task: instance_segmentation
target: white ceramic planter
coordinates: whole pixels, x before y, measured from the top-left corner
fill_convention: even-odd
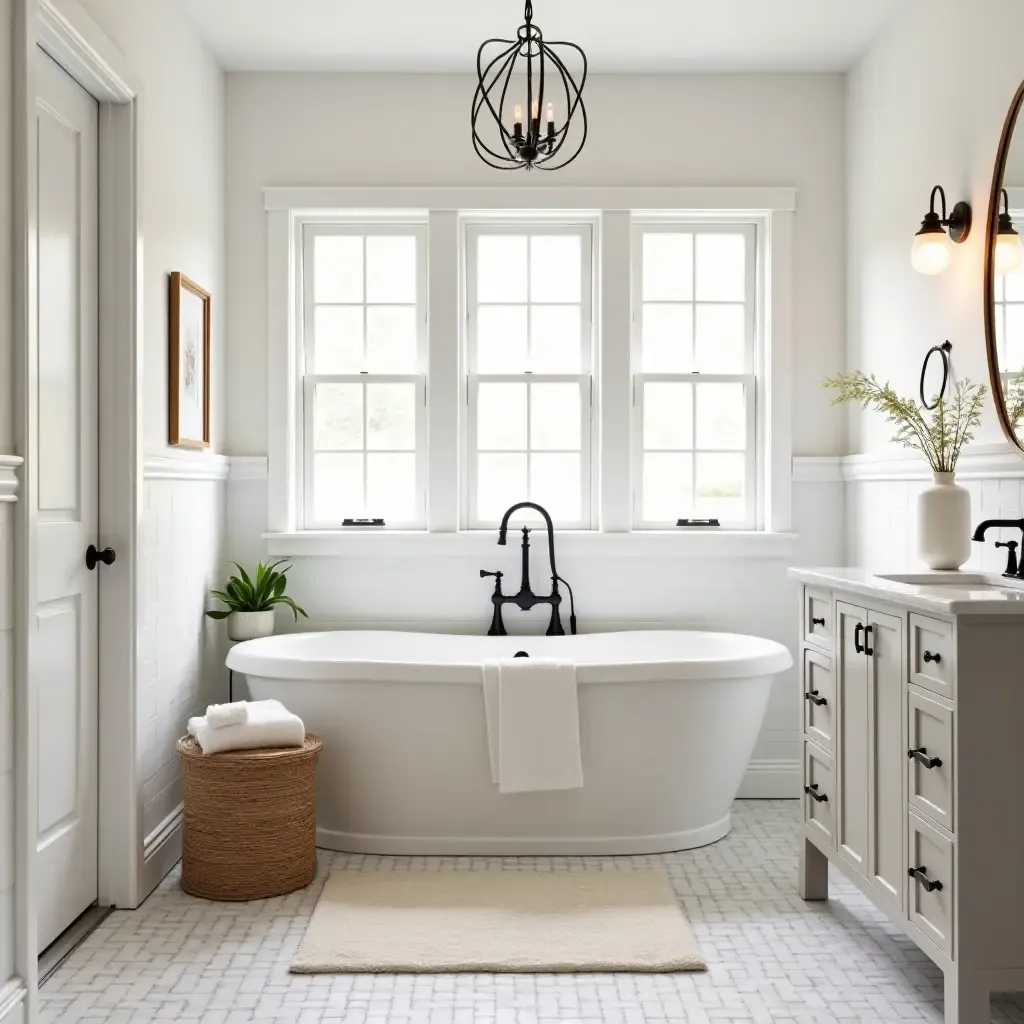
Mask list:
[[[233,612],[227,619],[229,638],[234,641],[245,641],[273,635],[275,622],[275,612],[271,610],[254,612]]]
[[[934,473],[934,484],[921,492],[918,498],[918,555],[928,568],[936,570],[957,570],[968,561],[971,553],[971,504],[969,491],[956,484],[953,473]]]

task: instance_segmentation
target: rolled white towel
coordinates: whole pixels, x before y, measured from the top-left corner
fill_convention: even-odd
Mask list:
[[[189,720],[188,731],[198,742],[204,754],[210,754],[235,750],[286,747],[301,747],[305,739],[305,729],[301,718],[287,711],[281,703],[275,700],[248,702],[248,717],[246,722],[217,729],[212,728],[205,717],[196,717]]]
[[[211,705],[207,707],[205,718],[208,725],[213,729],[220,729],[232,725],[245,723],[248,719],[248,705],[245,700],[231,703]]]

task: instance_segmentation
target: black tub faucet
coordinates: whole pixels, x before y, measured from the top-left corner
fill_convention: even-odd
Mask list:
[[[544,596],[535,595],[531,590],[529,563],[530,528],[522,527],[522,570],[520,591],[514,595],[505,595],[502,590],[503,573],[480,570],[480,578],[495,577],[495,587],[492,594],[493,614],[488,636],[507,636],[503,620],[503,606],[512,602],[525,611],[539,604],[550,604],[551,616],[546,635],[553,636],[565,635],[560,616],[561,595],[559,591],[559,583],[565,584],[570,593],[570,632],[575,635],[577,628],[572,589],[557,573],[555,557],[553,522],[548,512],[541,505],[526,501],[512,506],[504,515],[499,530],[498,544],[504,546],[507,542],[508,523],[514,513],[525,508],[531,508],[540,513],[546,523],[549,559],[552,584],[551,594]]]
[[[987,531],[992,528],[1006,528],[1019,529],[1024,535],[1024,519],[1010,520],[995,519],[983,521],[976,529],[972,539],[976,542],[983,542]],[[1007,547],[1009,552],[1007,567],[1003,574],[1006,577],[1024,580],[1024,559],[1019,563],[1016,555],[1017,541],[998,542],[995,547]]]

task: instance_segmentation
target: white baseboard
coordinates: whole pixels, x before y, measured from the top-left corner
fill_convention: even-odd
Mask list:
[[[749,765],[737,797],[743,799],[753,799],[798,798],[799,788],[801,773],[801,762],[797,759],[755,759]]]
[[[144,844],[142,875],[139,894],[140,902],[150,895],[181,858],[182,840],[183,805],[179,804],[146,838]]]
[[[26,1004],[27,990],[21,979],[17,977],[13,977],[0,987],[0,1024],[26,1024]]]

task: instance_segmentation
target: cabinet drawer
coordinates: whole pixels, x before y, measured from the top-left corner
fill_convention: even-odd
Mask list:
[[[908,801],[913,810],[932,819],[952,833],[954,829],[954,765],[953,710],[947,702],[911,687],[908,691],[907,739],[908,755]]]
[[[803,594],[803,625],[804,641],[815,645],[829,651],[833,649],[834,630],[831,592],[805,586]]]
[[[803,653],[803,730],[806,736],[821,746],[830,753],[834,753],[835,686],[832,659],[812,650],[805,649]]]
[[[954,697],[955,679],[952,624],[913,613],[910,616],[910,682],[950,699]]]
[[[909,856],[908,877],[908,919],[949,956],[953,956],[954,907],[955,903],[954,844],[939,831],[911,812],[908,817],[908,852]]]
[[[835,847],[834,812],[835,803],[834,784],[834,770],[832,758],[811,742],[804,741],[804,773],[803,784],[804,820],[806,825],[831,847]]]

